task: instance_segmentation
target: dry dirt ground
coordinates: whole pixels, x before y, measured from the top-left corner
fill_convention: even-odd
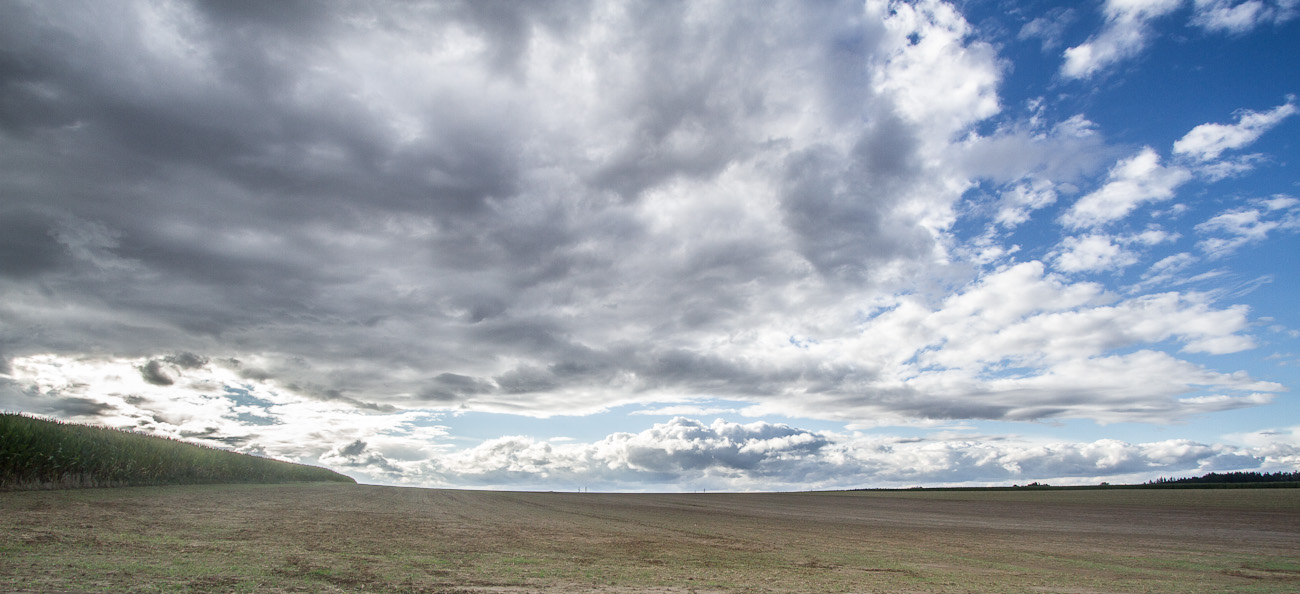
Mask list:
[[[887,492],[759,494],[609,494],[479,492],[348,485],[247,485],[105,489],[53,492],[0,493],[0,592],[328,592],[697,594],[751,592],[956,593],[1300,592],[1300,489],[1135,491]]]

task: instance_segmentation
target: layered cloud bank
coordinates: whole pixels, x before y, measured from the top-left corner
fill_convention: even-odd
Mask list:
[[[702,488],[771,488],[1102,477],[1295,464],[1294,430],[1259,443],[1182,440],[1045,442],[1028,436],[900,437],[866,428],[988,421],[1166,424],[1274,404],[1288,384],[1236,359],[1290,333],[1288,322],[1260,320],[1241,288],[1269,278],[1233,278],[1225,262],[1239,252],[1300,230],[1300,204],[1281,183],[1190,208],[1188,196],[1280,165],[1256,144],[1294,121],[1295,99],[1287,94],[1187,122],[1168,138],[1116,143],[1086,114],[1051,100],[1134,59],[1155,40],[1155,22],[1178,17],[1206,35],[1239,35],[1293,21],[1290,2],[1109,2],[1097,29],[1065,40],[1076,10],[1019,11],[1020,26],[979,27],[947,2],[841,3],[379,3],[105,2],[76,7],[19,1],[0,7],[0,194],[0,336],[0,407],[223,443],[244,450],[350,468],[374,480],[423,484],[505,486],[698,484]],[[681,417],[592,442],[505,435],[465,444],[455,415],[485,413],[541,418],[720,401],[744,402],[743,416],[840,422],[844,431],[816,432],[768,420],[703,422]],[[1061,65],[1024,105],[1007,105],[1001,93],[1016,66],[1000,51],[1032,38]]]

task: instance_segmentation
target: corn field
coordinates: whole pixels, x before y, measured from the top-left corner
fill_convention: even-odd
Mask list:
[[[291,463],[127,431],[47,420],[13,413],[0,413],[0,490],[18,490],[176,484],[302,482],[356,482],[350,478],[324,468]]]

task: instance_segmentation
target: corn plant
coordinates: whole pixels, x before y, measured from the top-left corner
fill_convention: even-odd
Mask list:
[[[174,484],[356,481],[328,469],[286,462],[122,430],[48,420],[14,413],[0,413],[0,490]]]

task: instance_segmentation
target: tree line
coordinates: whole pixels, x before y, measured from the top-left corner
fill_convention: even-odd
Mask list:
[[[1212,472],[1198,477],[1170,478],[1161,477],[1144,484],[1149,485],[1205,484],[1273,483],[1294,482],[1300,482],[1300,472],[1276,472],[1272,473],[1250,472],[1240,472],[1216,473]]]

